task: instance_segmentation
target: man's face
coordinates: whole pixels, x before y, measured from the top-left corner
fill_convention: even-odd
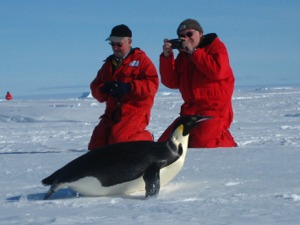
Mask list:
[[[110,42],[110,44],[114,53],[118,58],[122,58],[126,55],[127,55],[130,50],[131,46],[132,39],[130,38],[125,37],[119,42]]]
[[[203,34],[200,32],[196,30],[192,29],[189,29],[185,30],[181,32],[180,31],[179,37],[182,38],[191,43],[192,47],[195,48],[199,45],[200,41],[201,38]]]

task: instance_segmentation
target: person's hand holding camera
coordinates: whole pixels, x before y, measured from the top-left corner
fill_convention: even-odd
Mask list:
[[[182,47],[184,47],[180,50],[187,52],[185,53],[192,54],[195,50],[195,49],[192,44],[190,40],[189,42],[189,39],[184,39],[183,43],[182,41]]]
[[[183,51],[189,54],[192,54],[195,50],[192,43],[189,39],[181,38],[179,39],[174,39],[168,40],[170,39],[164,39],[163,52],[163,53],[165,57],[169,57],[172,53],[174,48],[175,49],[178,49],[179,51]]]
[[[169,41],[168,43],[168,39],[164,39],[163,52],[163,53],[165,57],[169,57],[173,52],[172,47],[172,45]]]

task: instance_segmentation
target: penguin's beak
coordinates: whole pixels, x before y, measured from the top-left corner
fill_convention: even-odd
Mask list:
[[[201,122],[204,121],[208,120],[214,117],[210,116],[196,116],[196,120],[195,123],[196,125]]]
[[[193,115],[195,116],[191,116],[191,120],[190,123],[186,124],[185,128],[184,129],[183,134],[184,136],[190,133],[191,130],[199,124],[199,123],[210,119],[214,117],[210,116],[207,116]]]

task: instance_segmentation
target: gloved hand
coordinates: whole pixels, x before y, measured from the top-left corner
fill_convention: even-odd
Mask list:
[[[131,84],[129,83],[119,82],[111,81],[107,81],[103,86],[101,89],[104,93],[109,94],[114,97],[116,98],[120,98],[122,97],[131,91]]]
[[[111,92],[110,94],[114,97],[116,98],[120,98],[127,94],[131,91],[131,85],[130,83],[118,82],[114,82],[115,87]]]
[[[105,82],[101,89],[101,91],[107,94],[111,94],[111,93],[116,87],[115,82],[113,81],[109,81]]]

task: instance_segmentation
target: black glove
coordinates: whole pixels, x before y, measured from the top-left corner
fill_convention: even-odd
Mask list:
[[[107,94],[111,94],[111,93],[116,87],[115,82],[113,81],[109,81],[105,82],[101,89],[101,91]]]
[[[108,81],[106,82],[105,82],[101,89],[104,93],[109,94],[116,98],[120,98],[122,97],[131,91],[131,85],[130,83],[118,82],[112,81]]]
[[[117,98],[121,98],[122,97],[131,91],[131,85],[130,83],[118,82],[114,82],[115,87],[110,93],[113,97]]]

